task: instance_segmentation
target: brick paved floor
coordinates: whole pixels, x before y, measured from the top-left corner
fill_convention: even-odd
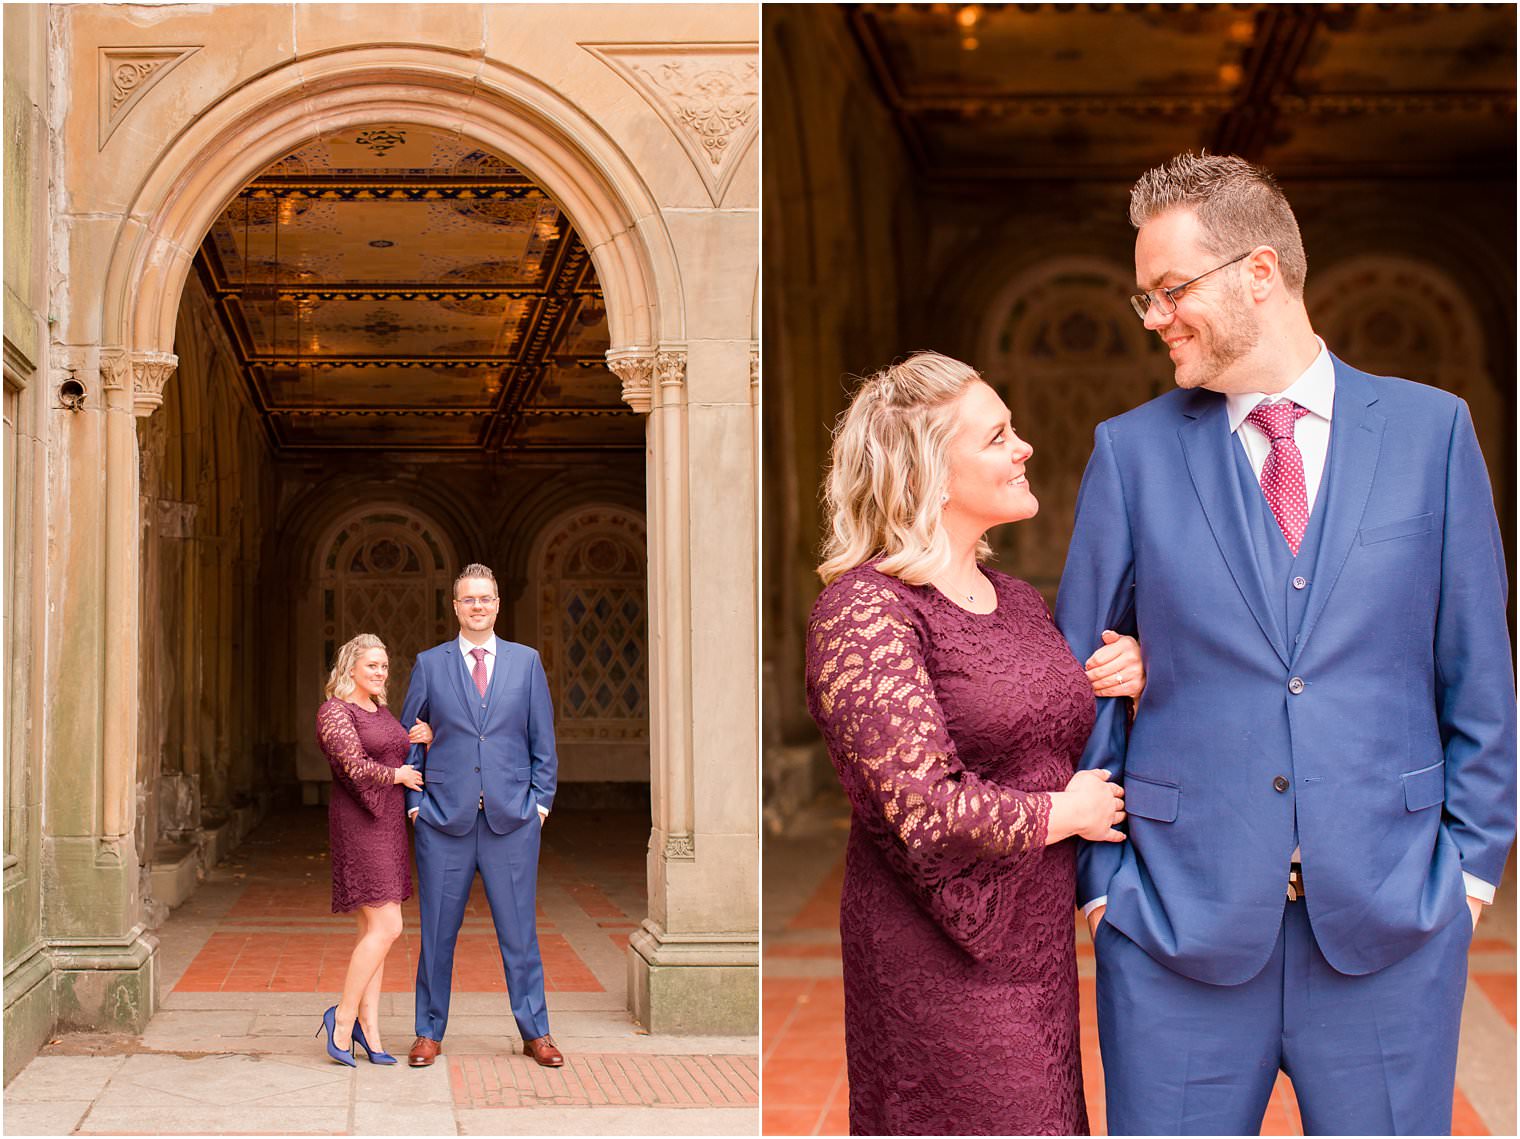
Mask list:
[[[482,888],[476,881],[458,943],[449,1029],[443,1058],[429,1070],[361,1065],[354,1071],[331,1062],[313,1032],[323,1009],[336,1001],[354,939],[354,917],[331,914],[325,810],[294,808],[273,814],[160,930],[161,1009],[141,1036],[72,1034],[51,1044],[4,1090],[6,1134],[755,1134],[758,1128],[758,1040],[753,1037],[651,1037],[625,1011],[627,939],[646,912],[644,881],[648,825],[646,812],[557,812],[546,827],[540,864],[538,922],[552,1029],[568,1060],[565,1069],[543,1070],[524,1056],[507,1004],[501,961]],[[388,959],[381,1002],[382,1046],[401,1054],[411,1043],[418,912],[415,898],[403,906],[404,932]]]
[[[767,838],[764,854],[762,1033],[763,1135],[839,1135],[848,1133],[848,1100],[843,1031],[843,990],[839,966],[838,903],[843,874],[843,848],[848,826],[847,809],[839,797],[825,794],[785,839]],[[1454,1135],[1513,1135],[1516,1131],[1516,994],[1515,885],[1512,867],[1496,904],[1485,915],[1472,947],[1453,1118]],[[1093,1134],[1105,1134],[1102,1071],[1097,1046],[1092,949],[1084,922],[1073,921],[1077,936],[1083,1073]],[[1291,1083],[1280,1076],[1263,1122],[1263,1135],[1303,1135]]]

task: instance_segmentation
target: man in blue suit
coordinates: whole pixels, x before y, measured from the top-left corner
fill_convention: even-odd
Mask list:
[[[1144,175],[1132,191],[1139,315],[1169,348],[1178,389],[1098,426],[1057,606],[1058,623],[1080,660],[1095,650],[1106,627],[1138,636],[1147,655],[1148,685],[1131,724],[1119,700],[1104,700],[1082,765],[1103,768],[1126,787],[1127,842],[1081,846],[1078,896],[1094,931],[1099,1027],[1112,1134],[1255,1134],[1279,1069],[1292,1078],[1307,1134],[1449,1133],[1467,949],[1483,903],[1491,901],[1515,833],[1515,699],[1506,621],[1507,582],[1488,478],[1464,401],[1432,387],[1363,373],[1332,356],[1313,331],[1302,299],[1306,260],[1293,211],[1269,174],[1235,157],[1185,154]]]
[[[510,1004],[528,1056],[547,1068],[562,1066],[563,1057],[549,1034],[542,965],[535,925],[536,878],[542,826],[554,799],[557,767],[552,708],[544,669],[534,649],[497,638],[493,630],[500,603],[494,572],[480,564],[467,565],[455,581],[453,602],[460,629],[458,638],[417,655],[401,719],[408,727],[421,718],[431,725],[434,735],[430,748],[414,747],[410,761],[425,777],[424,789],[406,793],[408,813],[414,824],[421,922],[415,1017],[417,1038],[408,1055],[412,1067],[429,1066],[439,1054],[448,1016],[455,946],[477,870],[483,880],[502,956]]]

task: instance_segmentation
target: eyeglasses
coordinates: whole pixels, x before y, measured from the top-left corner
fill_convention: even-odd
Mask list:
[[[478,604],[484,607],[489,607],[497,602],[498,598],[494,596],[489,596],[475,597],[467,596],[455,599],[455,604],[463,605],[467,607],[473,607]]]
[[[1198,281],[1249,256],[1252,251],[1248,251],[1234,258],[1176,286],[1155,289],[1149,292],[1136,294],[1130,297],[1132,306],[1142,321],[1146,318],[1150,309],[1154,304],[1161,315],[1168,316],[1176,311],[1177,299],[1187,289]]]

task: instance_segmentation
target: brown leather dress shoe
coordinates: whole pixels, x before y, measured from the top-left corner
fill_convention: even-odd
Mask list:
[[[542,1066],[556,1068],[564,1065],[564,1057],[555,1044],[551,1036],[546,1035],[541,1037],[524,1041],[524,1054]]]
[[[422,1067],[431,1066],[441,1050],[440,1042],[421,1036],[417,1036],[407,1056],[410,1067]]]

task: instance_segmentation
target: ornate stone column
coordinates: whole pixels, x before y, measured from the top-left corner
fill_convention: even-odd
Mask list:
[[[68,593],[69,629],[60,646],[73,657],[58,676],[58,692],[75,689],[69,708],[57,707],[53,723],[49,815],[44,926],[57,971],[58,1025],[65,1028],[141,1030],[157,1006],[156,939],[143,922],[134,831],[138,730],[138,611],[141,549],[138,523],[139,473],[135,419],[156,407],[177,359],[172,354],[107,348],[62,351],[63,369],[74,377],[94,375],[94,393],[87,393],[84,415],[69,451],[68,486],[100,487],[96,515],[83,496],[59,507],[71,510],[70,569],[60,587]],[[63,718],[77,720],[60,734]]]
[[[719,841],[708,847],[703,834],[716,824],[699,816],[694,793],[694,728],[699,717],[721,717],[721,710],[699,708],[694,700],[691,477],[686,344],[664,342],[657,348],[609,351],[609,366],[623,380],[624,399],[636,410],[647,411],[647,493],[651,684],[651,775],[652,827],[647,859],[649,912],[629,942],[629,999],[631,1012],[653,1033],[742,1033],[755,1031],[755,993],[758,965],[757,932],[727,918],[718,895],[725,892],[723,861],[731,856]]]

